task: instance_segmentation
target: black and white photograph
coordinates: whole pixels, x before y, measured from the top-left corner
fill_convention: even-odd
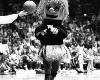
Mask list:
[[[100,0],[0,0],[0,80],[100,80]]]

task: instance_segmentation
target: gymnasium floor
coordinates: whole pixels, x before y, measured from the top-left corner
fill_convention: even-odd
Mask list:
[[[100,80],[100,70],[97,70],[86,73],[78,73],[74,70],[68,70],[70,71],[66,70],[62,70],[64,71],[59,72],[55,79],[56,80]],[[44,74],[35,74],[37,73],[33,70],[25,70],[27,71],[23,70],[18,70],[16,74],[12,75],[10,74],[0,75],[0,80],[44,80]]]

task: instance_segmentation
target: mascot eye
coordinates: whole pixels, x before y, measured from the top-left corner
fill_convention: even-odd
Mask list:
[[[46,8],[48,10],[52,7],[49,5],[47,5]]]
[[[60,6],[55,6],[55,10],[58,11],[60,8]]]

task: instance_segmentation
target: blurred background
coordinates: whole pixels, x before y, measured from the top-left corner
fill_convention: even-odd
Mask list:
[[[76,16],[79,17],[83,17],[85,13],[88,17],[92,17],[90,16],[94,14],[97,15],[98,15],[100,11],[100,0],[67,0],[69,1],[69,5],[70,17],[72,17],[72,18]],[[27,0],[0,0],[0,15],[3,15],[8,14],[14,12],[12,13],[16,12],[15,13],[23,8],[22,7],[23,3]],[[32,0],[37,4],[38,4],[40,0]]]

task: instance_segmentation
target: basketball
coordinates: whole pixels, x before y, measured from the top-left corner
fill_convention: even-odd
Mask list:
[[[30,14],[31,14],[35,11],[36,7],[36,6],[35,2],[31,1],[26,1],[23,5],[23,10],[24,10]]]

